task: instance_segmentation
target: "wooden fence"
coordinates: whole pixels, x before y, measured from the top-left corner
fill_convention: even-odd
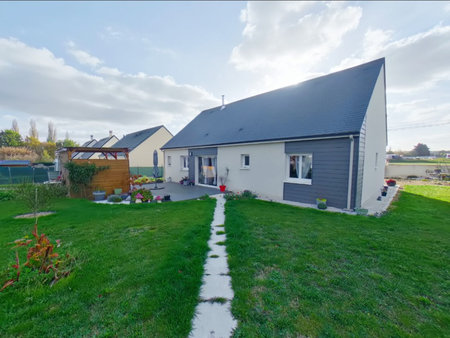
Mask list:
[[[79,192],[77,193],[71,192],[71,197],[84,197],[91,199],[93,199],[92,191],[101,190],[105,191],[107,195],[113,194],[115,189],[122,189],[122,193],[128,193],[130,187],[129,182],[130,175],[129,164],[128,149],[124,148],[96,148],[74,147],[68,147],[57,152],[61,164],[62,176],[70,189],[70,182],[68,172],[66,168],[64,168],[64,164],[71,161],[79,165],[88,164],[94,164],[98,167],[107,166],[107,169],[99,171],[93,178],[91,184],[87,189],[84,196]],[[106,157],[103,159],[73,159],[73,155],[78,152],[101,153]],[[124,154],[126,156],[117,156],[120,154]]]
[[[130,187],[129,182],[130,175],[129,172],[129,164],[128,159],[119,159],[115,160],[97,159],[86,160],[74,159],[73,162],[80,165],[85,164],[94,164],[98,167],[104,166],[108,166],[109,168],[101,171],[94,175],[91,185],[86,192],[86,197],[92,198],[92,192],[95,190],[104,190],[108,196],[109,195],[114,193],[114,189],[121,188],[123,193],[127,193]]]

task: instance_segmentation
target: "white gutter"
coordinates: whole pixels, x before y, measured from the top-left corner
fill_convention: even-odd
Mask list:
[[[347,208],[345,209],[350,210],[351,208],[351,203],[352,187],[353,171],[354,151],[354,139],[353,135],[349,135],[350,143],[350,151],[349,170],[348,188],[347,203]]]

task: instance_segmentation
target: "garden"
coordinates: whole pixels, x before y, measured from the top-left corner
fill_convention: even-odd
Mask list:
[[[450,237],[450,186],[406,186],[387,214],[379,218],[332,213],[257,200],[251,192],[227,195],[225,230],[227,234],[226,246],[235,297],[232,303],[232,313],[238,321],[235,337],[274,336],[410,336],[445,336],[450,318],[448,276]],[[188,336],[199,293],[215,201],[209,198],[162,204],[102,205],[87,200],[64,198],[64,191],[37,192],[42,198],[36,206],[36,185],[26,190],[11,191],[2,190],[0,194],[0,289],[0,336],[92,336]],[[18,215],[50,210],[54,214],[37,218],[14,218]]]
[[[39,204],[39,210],[52,210],[54,214],[38,218],[38,226],[35,230],[35,218],[15,218],[15,216],[32,212],[30,205],[16,195],[17,191],[2,190],[0,197],[0,275],[2,279],[0,288],[5,287],[0,293],[0,336],[71,336],[112,335],[127,336],[131,335],[150,336],[187,336],[198,300],[204,261],[208,250],[207,243],[215,203],[210,199],[161,204],[103,205],[83,199],[68,199],[52,193],[45,206]],[[36,191],[32,187],[30,197]]]
[[[233,288],[235,295],[232,305],[232,311],[239,324],[235,333],[236,337],[311,336],[445,336],[450,322],[449,274],[450,258],[450,186],[407,186],[388,213],[380,218],[330,213],[314,209],[305,209],[257,200],[229,200],[226,205],[226,243]]]

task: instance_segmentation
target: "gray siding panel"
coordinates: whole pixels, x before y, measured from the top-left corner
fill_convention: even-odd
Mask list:
[[[207,148],[203,148],[189,149],[188,152],[189,158],[188,156],[189,174],[189,179],[193,181],[195,180],[195,156],[211,156],[216,155],[217,157],[217,147],[209,147]]]
[[[364,157],[365,151],[366,129],[366,117],[363,122],[363,123],[360,134],[359,153],[359,159],[357,171],[357,185],[356,196],[355,207],[357,208],[361,207],[362,191],[363,178],[364,170]]]
[[[284,200],[294,201],[304,203],[315,203],[316,198],[326,198],[329,206],[341,208],[347,208],[348,177],[350,143],[349,138],[336,139],[288,142],[285,143],[285,150],[286,154],[293,153],[312,153],[313,157],[312,185],[288,183],[284,183],[283,196]],[[359,140],[355,136],[355,145],[353,172],[352,201],[351,206],[353,209],[355,202],[359,146]]]

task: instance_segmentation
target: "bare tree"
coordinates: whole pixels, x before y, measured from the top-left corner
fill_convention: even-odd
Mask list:
[[[56,141],[56,129],[52,121],[51,120],[48,124],[48,133],[47,142],[51,142],[55,143]]]
[[[38,139],[38,133],[36,125],[36,123],[32,118],[30,121],[30,128],[29,133],[30,137],[34,137],[34,138]]]
[[[19,133],[19,129],[17,120],[15,118],[12,123],[12,130],[13,130],[18,133]]]

